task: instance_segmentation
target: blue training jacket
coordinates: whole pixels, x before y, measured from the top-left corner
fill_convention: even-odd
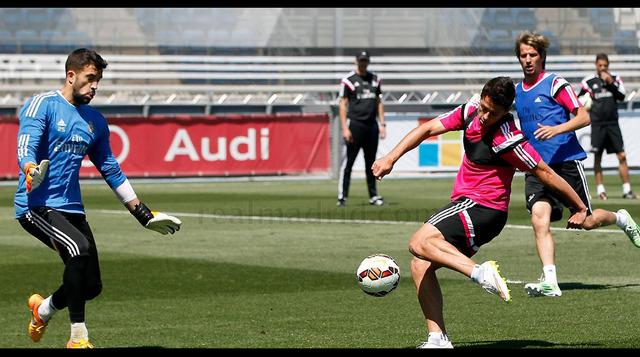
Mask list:
[[[39,94],[29,98],[21,109],[19,115],[20,125],[18,135],[17,156],[19,167],[19,179],[14,201],[16,218],[23,217],[32,207],[45,206],[61,211],[72,213],[84,213],[79,181],[79,173],[83,160],[86,154],[111,188],[116,188],[124,182],[126,178],[110,149],[108,124],[103,115],[88,105],[75,106],[68,102],[59,90]],[[49,169],[42,184],[28,195],[26,192],[25,176],[22,169],[27,162],[39,163],[44,159],[50,160]]]

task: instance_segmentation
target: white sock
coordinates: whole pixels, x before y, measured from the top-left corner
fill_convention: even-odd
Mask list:
[[[57,310],[53,305],[51,301],[52,300],[52,296],[50,296],[43,300],[43,301],[39,307],[38,310],[38,314],[40,317],[44,322],[48,322],[55,313]]]
[[[483,277],[483,271],[480,265],[476,264],[473,269],[471,275],[471,280],[474,282],[479,283],[482,281]]]
[[[630,183],[626,182],[628,183],[623,183],[622,188],[623,186],[623,193],[626,194],[630,192],[631,190]]]
[[[626,226],[628,220],[628,216],[625,214],[620,213],[620,211],[619,211],[615,213],[616,217],[616,224],[619,228],[624,229]]]
[[[551,283],[557,283],[556,269],[556,265],[545,265],[544,267],[543,265],[544,279],[545,281]]]
[[[429,342],[441,344],[443,342],[449,341],[448,340],[448,336],[442,332],[429,332],[428,336],[428,340]]]
[[[603,184],[598,184],[596,188],[597,188],[597,194],[600,195],[601,193],[605,193],[605,189]]]
[[[88,331],[84,322],[80,322],[82,323],[72,323],[71,326],[71,336],[70,336],[73,341],[78,341],[82,339],[88,339]]]

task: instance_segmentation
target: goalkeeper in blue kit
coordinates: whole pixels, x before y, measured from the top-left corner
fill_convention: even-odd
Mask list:
[[[102,285],[96,244],[84,212],[79,183],[79,173],[83,159],[86,154],[116,195],[132,214],[144,227],[162,234],[172,234],[180,229],[181,221],[177,218],[163,213],[152,211],[138,199],[133,189],[112,153],[109,144],[109,131],[107,121],[98,111],[87,105],[94,97],[107,62],[93,50],[77,49],[69,55],[65,64],[66,80],[61,89],[36,95],[28,99],[19,114],[20,124],[17,141],[17,155],[20,171],[18,185],[14,201],[16,218],[25,230],[58,253],[65,265],[61,286],[47,298],[35,293],[29,297],[28,302],[31,317],[27,331],[35,343],[42,338],[49,321],[58,309],[68,308],[71,325],[71,333],[67,348],[92,348],[85,323],[85,303],[99,295],[102,289]]]

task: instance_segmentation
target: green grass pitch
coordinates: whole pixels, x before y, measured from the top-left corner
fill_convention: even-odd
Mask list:
[[[388,205],[380,207],[368,206],[364,180],[353,180],[347,208],[335,208],[336,182],[331,180],[155,184],[133,183],[140,198],[152,208],[177,214],[183,221],[183,229],[171,239],[144,229],[125,211],[106,184],[83,185],[84,203],[99,248],[104,287],[102,295],[87,304],[87,325],[95,347],[237,348],[413,348],[425,338],[426,329],[409,273],[408,239],[424,219],[448,201],[452,179],[385,179],[378,186]],[[522,282],[536,281],[541,270],[524,202],[523,179],[520,175],[515,180],[507,229],[473,258],[478,262],[496,258],[510,283],[513,301],[507,305],[458,273],[442,269],[438,273],[445,300],[445,316],[448,332],[456,348],[496,347],[501,348],[640,348],[640,267],[640,253],[614,225],[600,232],[555,231],[558,276],[564,295],[560,298],[527,298]],[[33,344],[26,333],[28,317],[26,301],[31,293],[49,294],[60,284],[63,266],[57,255],[25,232],[13,218],[13,187],[0,187],[0,270],[0,348],[64,347],[69,335],[67,309],[56,314],[40,344]],[[393,256],[400,265],[402,278],[398,289],[382,299],[369,296],[358,290],[354,271],[364,257],[377,251]],[[624,207],[635,217],[640,219],[640,202],[613,198],[605,202],[594,200],[593,206],[613,210]],[[610,198],[621,196],[618,176],[605,176]],[[274,217],[270,220],[246,219],[237,216]],[[640,190],[640,183],[634,176],[632,186]],[[282,217],[298,217],[296,222]]]

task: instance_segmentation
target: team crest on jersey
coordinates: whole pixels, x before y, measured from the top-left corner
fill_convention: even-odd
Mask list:
[[[89,133],[93,134],[94,131],[94,127],[92,122],[88,122],[88,129]]]
[[[66,130],[66,124],[62,118],[56,123],[57,125],[57,130],[60,132],[65,132]]]

